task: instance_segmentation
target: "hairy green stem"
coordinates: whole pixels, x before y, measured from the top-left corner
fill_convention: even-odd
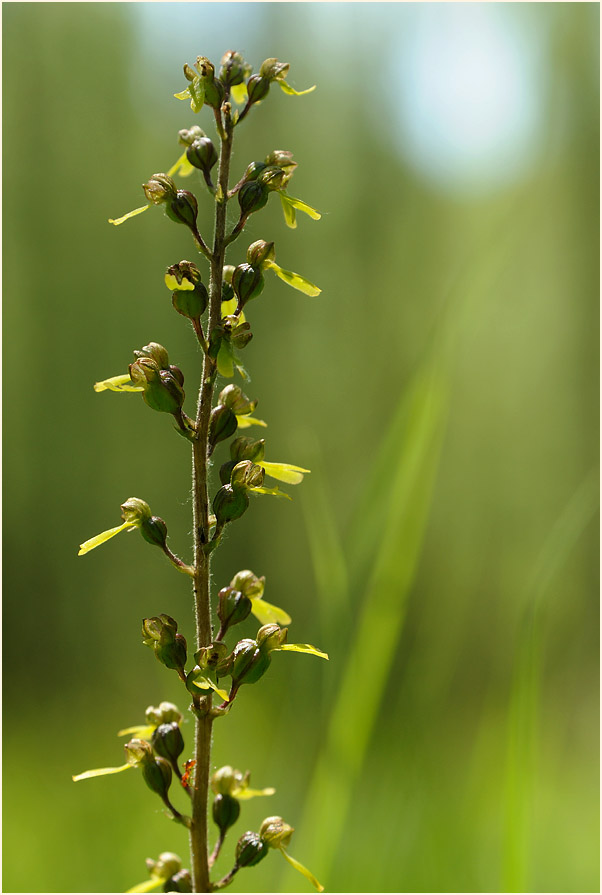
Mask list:
[[[197,650],[212,643],[210,592],[210,552],[205,549],[209,542],[208,435],[214,385],[217,372],[216,361],[205,353],[196,415],[196,435],[193,445],[193,507],[194,565],[193,586],[195,610],[196,644]],[[190,830],[191,866],[194,892],[210,892],[212,888],[209,877],[208,836],[208,806],[212,724],[211,697],[205,697],[205,714],[197,714],[195,724],[194,781],[191,789],[192,809],[192,824]],[[220,324],[223,269],[226,245],[225,236],[229,170],[232,147],[232,129],[228,99],[222,107],[224,115],[224,129],[220,131],[221,141],[213,250],[210,254],[211,269],[209,287],[209,318],[206,338],[210,340],[212,331]]]

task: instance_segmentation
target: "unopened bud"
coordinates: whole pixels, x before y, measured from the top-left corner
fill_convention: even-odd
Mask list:
[[[146,709],[145,716],[148,722],[153,725],[158,726],[163,723],[175,722],[179,724],[182,721],[183,717],[176,705],[167,701],[163,701],[156,707],[151,705]]]
[[[209,447],[211,452],[217,443],[233,435],[237,428],[238,422],[235,413],[228,407],[223,404],[220,399],[220,403],[211,411],[209,429]]]
[[[147,542],[153,545],[165,548],[167,535],[167,526],[163,519],[157,516],[153,516],[141,524],[140,530],[143,537]]]
[[[198,214],[198,204],[195,196],[190,192],[186,190],[177,190],[176,195],[169,200],[166,205],[166,213],[169,218],[175,222],[184,224],[196,231],[196,222]]]
[[[240,814],[240,804],[238,800],[227,794],[218,794],[214,800],[212,808],[212,816],[222,835],[224,835],[228,829],[236,823]]]
[[[227,51],[222,58],[219,79],[226,86],[234,86],[243,82],[248,70],[248,67],[243,58],[238,52],[232,51]]]
[[[261,597],[264,591],[265,585],[265,577],[258,578],[251,570],[240,570],[234,577],[230,583],[230,587],[240,590],[243,594],[251,599]]]
[[[211,788],[215,794],[226,794],[231,795],[237,789],[238,789],[245,779],[243,774],[239,771],[230,766],[223,766],[215,771],[211,778]]]
[[[250,264],[244,263],[235,268],[232,278],[232,286],[237,297],[240,310],[250,300],[260,295],[264,287],[264,280],[263,275],[259,266],[253,268]]]
[[[207,137],[203,137],[196,140],[190,145],[186,151],[186,155],[188,160],[192,166],[198,168],[208,175],[212,168],[217,162],[218,158],[218,154],[212,141]]]
[[[258,240],[250,245],[247,250],[247,262],[254,267],[261,267],[264,262],[268,260],[275,260],[275,255],[274,242],[267,242],[263,240]]]
[[[171,762],[172,766],[177,765],[177,761],[184,749],[184,742],[179,725],[175,722],[160,724],[153,733],[151,739],[151,745],[157,754]]]
[[[181,129],[178,133],[178,142],[184,146],[190,146],[196,140],[206,137],[205,133],[198,125],[194,125],[190,128],[186,129]]]
[[[226,628],[239,623],[246,619],[250,613],[252,608],[251,600],[240,592],[232,587],[221,588],[218,594],[218,605],[217,614],[222,626]]]
[[[247,495],[246,490],[237,488],[233,489],[231,485],[225,485],[216,493],[212,506],[219,528],[225,524],[241,517],[249,506],[249,499]]]
[[[229,408],[237,415],[243,415],[251,413],[255,410],[257,404],[256,400],[252,401],[246,396],[238,386],[230,384],[221,391],[218,398],[219,403]]]
[[[261,627],[257,634],[256,640],[259,646],[268,653],[275,649],[279,649],[282,644],[286,643],[288,631],[288,628],[280,628],[280,626],[274,623],[270,623]]]
[[[232,652],[233,660],[231,672],[233,685],[235,689],[243,683],[251,684],[257,682],[267,670],[270,664],[270,658],[269,653],[260,649],[256,641],[251,639],[244,639],[237,644]]]
[[[257,833],[249,831],[244,834],[238,841],[236,848],[236,862],[235,866],[238,868],[254,866],[262,860],[268,853],[268,847],[262,840]]]
[[[169,878],[165,883],[162,891],[167,892],[192,893],[193,889],[191,873],[188,869],[183,868]]]
[[[267,203],[269,196],[269,190],[266,185],[256,180],[251,180],[242,186],[237,195],[241,211],[241,215],[246,216],[263,208]]]
[[[270,86],[270,80],[261,76],[260,74],[254,74],[247,80],[247,85],[248,103],[253,104],[259,102],[268,94]]]
[[[155,875],[159,877],[166,878],[171,876],[182,868],[182,862],[180,858],[177,854],[169,852],[162,852],[156,862],[152,862],[152,868],[149,864],[149,870],[153,870]]]
[[[155,761],[146,761],[142,763],[141,767],[143,779],[151,791],[155,793],[165,800],[167,798],[172,779],[172,772],[170,764],[166,759],[160,757],[153,760]]]
[[[163,173],[159,173],[152,176],[147,183],[143,184],[143,189],[148,200],[153,204],[157,205],[175,199],[177,191],[176,186],[171,177]]]

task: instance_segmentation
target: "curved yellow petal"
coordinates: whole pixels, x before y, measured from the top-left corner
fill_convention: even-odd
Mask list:
[[[265,421],[255,418],[250,415],[238,415],[237,418],[239,428],[245,428],[249,427],[253,425],[257,425],[263,427],[267,427],[267,423]]]
[[[154,725],[135,725],[118,731],[117,736],[134,736],[141,739],[149,739],[152,735],[155,729],[156,729]]]
[[[136,885],[128,890],[127,893],[143,893],[152,891],[162,885],[167,881],[162,877],[154,877]]]
[[[303,865],[287,853],[282,846],[280,850],[287,861],[311,883],[316,888],[318,892],[324,892],[324,888],[310,871]]]
[[[317,220],[321,219],[321,213],[301,200],[291,196],[283,191],[280,191],[281,199],[284,197],[284,201],[295,209],[303,212],[313,219]]]
[[[185,177],[189,176],[194,171],[194,167],[189,162],[185,151],[178,159],[168,172],[167,171],[168,176],[172,177],[176,174]]]
[[[271,269],[275,272],[278,277],[290,286],[300,292],[311,297],[315,297],[319,295],[322,290],[308,280],[297,273],[282,268],[272,261],[264,262],[264,267]]]
[[[297,91],[292,87],[284,80],[276,79],[276,81],[285,94],[289,95],[300,96],[311,93],[316,89],[316,85],[302,91]]]
[[[108,219],[108,222],[114,225],[119,225],[131,218],[147,210],[152,205],[148,204],[138,208],[128,213],[117,219]]]
[[[286,626],[290,624],[292,620],[290,616],[282,609],[259,598],[251,598],[252,607],[250,612],[259,620],[262,625],[276,623],[282,626]]]
[[[90,770],[77,775],[72,776],[72,780],[76,782],[83,779],[119,773],[135,766],[129,763],[118,767],[113,767]]]
[[[173,94],[174,97],[179,99],[181,100],[185,100],[190,99],[190,91],[188,87],[182,91],[178,93]]]
[[[258,486],[249,488],[248,490],[254,493],[286,498],[286,499],[293,500],[287,493],[280,490],[277,486],[273,488],[269,488],[262,486]]]
[[[219,688],[207,677],[200,677],[194,681],[194,685],[201,690],[207,690],[211,689],[219,695],[224,701],[228,700],[228,692]]]
[[[312,471],[290,464],[274,463],[263,461],[257,461],[257,465],[261,466],[264,470],[266,474],[280,481],[294,485],[301,483],[305,475]]]
[[[244,82],[235,86],[231,87],[230,93],[232,97],[237,104],[242,105],[247,102],[248,96],[247,86]]]
[[[284,644],[276,649],[282,651],[292,651],[310,654],[327,659],[328,661],[329,657],[328,654],[318,650],[310,644]]]
[[[124,374],[113,377],[94,383],[94,389],[97,393],[106,390],[110,390],[116,392],[141,392],[145,390],[140,386],[135,386],[132,381],[129,374]]]
[[[296,229],[297,225],[296,220],[296,214],[294,206],[287,201],[288,198],[283,191],[279,191],[280,198],[286,225],[292,229]]]
[[[122,525],[105,531],[97,535],[81,544],[78,555],[84,555],[88,552],[107,541],[122,531],[129,529],[133,530],[136,526],[129,522],[124,522]]]
[[[274,787],[269,787],[259,790],[247,788],[234,789],[230,795],[239,800],[248,800],[255,797],[266,796],[272,796],[276,791]]]

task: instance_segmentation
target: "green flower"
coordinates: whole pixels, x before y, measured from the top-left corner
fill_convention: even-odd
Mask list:
[[[265,818],[260,828],[259,835],[264,843],[270,848],[274,848],[280,851],[288,862],[292,866],[306,878],[319,892],[323,892],[324,888],[310,871],[303,865],[286,852],[285,847],[289,845],[294,830],[291,826],[284,822],[282,818],[278,816],[273,816]]]

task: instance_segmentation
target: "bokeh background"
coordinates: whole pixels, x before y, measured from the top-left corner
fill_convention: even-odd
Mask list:
[[[330,891],[599,891],[597,482],[598,344],[598,4],[229,3],[13,3],[4,5],[4,892],[119,892],[145,878],[144,859],[168,848],[186,856],[186,840],[135,773],[72,784],[70,774],[123,760],[117,729],[142,721],[147,704],[181,699],[180,685],[140,643],[140,618],[166,611],[192,636],[187,583],[137,536],[119,538],[82,560],[75,555],[80,541],[119,522],[119,503],[135,494],[166,519],[173,548],[188,556],[190,539],[188,446],[136,396],[94,395],[92,382],[126,370],[134,348],[158,339],[185,372],[191,408],[200,357],[162,282],[164,268],[194,252],[188,234],[156,211],[114,229],[106,221],[142,203],[141,182],[176,161],[178,129],[198,122],[212,134],[211,117],[171,98],[184,85],[181,64],[236,48],[257,66],[269,55],[291,62],[290,82],[300,90],[316,82],[316,92],[296,100],[275,89],[240,130],[233,175],[275,148],[292,149],[299,164],[291,192],[324,211],[319,224],[301,216],[297,231],[286,230],[276,199],[251,221],[230,259],[240,263],[247,242],[275,238],[279,262],[322,285],[322,297],[309,300],[274,278],[249,313],[256,337],[245,352],[261,417],[268,419],[268,457],[312,468],[292,503],[262,498],[230,532],[215,564],[215,590],[242,567],[267,576],[266,598],[291,610],[291,640],[313,642],[330,653],[330,663],[281,653],[260,686],[246,689],[227,723],[216,725],[214,762],[251,770],[254,785],[277,787],[275,798],[248,803],[236,830],[257,829],[265,814],[281,813],[297,830],[289,851],[309,866]],[[299,891],[309,887],[276,853],[258,868],[241,873],[232,891]],[[201,231],[209,232],[211,204],[199,181]],[[219,866],[229,870],[232,844]]]

